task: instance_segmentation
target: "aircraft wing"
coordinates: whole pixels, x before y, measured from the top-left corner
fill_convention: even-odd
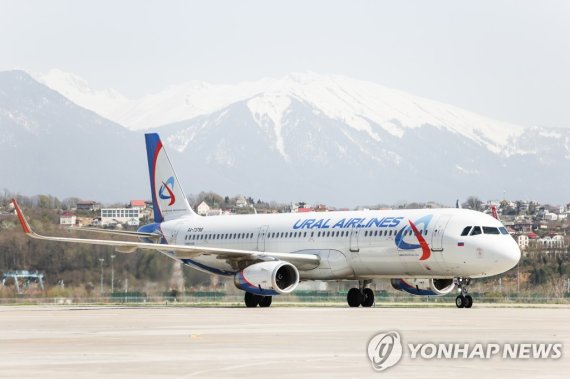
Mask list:
[[[204,255],[210,255],[225,259],[269,260],[274,259],[287,261],[300,269],[315,268],[319,263],[320,257],[314,254],[265,252],[246,250],[180,245],[171,245],[156,243],[151,243],[128,241],[105,240],[46,236],[40,235],[33,231],[30,226],[15,199],[12,201],[22,228],[25,234],[35,239],[74,243],[113,246],[118,252],[127,253],[131,253],[138,249],[158,251],[167,255],[173,258],[180,259],[193,258]]]

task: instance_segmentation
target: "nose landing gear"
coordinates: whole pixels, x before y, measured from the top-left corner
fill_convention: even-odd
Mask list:
[[[471,308],[473,304],[473,299],[468,293],[468,287],[470,283],[471,279],[469,278],[455,278],[454,280],[459,289],[461,293],[455,298],[455,303],[458,308]]]
[[[372,283],[372,280],[359,280],[359,288],[351,288],[347,295],[347,302],[350,307],[358,307],[361,305],[364,307],[371,307],[374,303],[374,291],[366,286]]]

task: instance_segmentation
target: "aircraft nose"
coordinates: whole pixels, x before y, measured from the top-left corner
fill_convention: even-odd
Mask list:
[[[521,256],[521,251],[518,245],[514,239],[510,238],[511,239],[505,239],[505,243],[499,244],[497,252],[497,260],[501,265],[505,272],[514,267],[519,263]]]

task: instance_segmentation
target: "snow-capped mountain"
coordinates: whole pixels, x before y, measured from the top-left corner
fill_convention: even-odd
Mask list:
[[[570,129],[527,128],[494,120],[451,106],[373,84],[340,76],[325,76],[312,73],[292,74],[280,79],[267,79],[233,85],[216,85],[200,82],[182,84],[140,99],[129,99],[111,90],[93,90],[80,78],[60,72],[53,72],[40,78],[42,82],[78,104],[131,129],[158,128],[189,194],[210,189],[228,195],[242,193],[265,199],[318,201],[341,206],[348,205],[434,200],[452,204],[455,199],[475,195],[485,198],[500,198],[506,190],[509,198],[534,199],[561,203],[568,200],[565,174],[570,168]],[[126,142],[134,132],[118,138],[107,134],[107,129],[101,128],[101,138],[120,140],[140,158],[144,152],[142,143],[131,145]],[[68,116],[64,113],[38,123],[39,129]],[[42,97],[34,92],[35,106],[42,109]],[[37,91],[46,91],[45,87],[38,84]],[[10,103],[7,112],[14,113]],[[128,168],[128,177],[134,172]]]
[[[459,134],[484,145],[491,151],[508,155],[513,153],[511,139],[520,136],[525,128],[519,126],[494,120],[445,104],[415,96],[368,82],[356,80],[341,76],[326,76],[313,73],[294,73],[280,79],[265,79],[233,85],[216,85],[197,81],[170,87],[159,93],[146,96],[140,99],[128,99],[114,90],[94,90],[82,79],[75,75],[53,69],[45,75],[35,75],[40,81],[80,105],[133,130],[150,129],[212,113],[236,102],[252,98],[248,105],[252,112],[260,116],[267,115],[274,120],[276,144],[281,144],[279,122],[275,123],[287,109],[287,105],[292,98],[311,105],[315,112],[319,112],[332,119],[338,120],[357,130],[365,131],[372,139],[379,141],[379,136],[373,125],[395,136],[401,137],[407,129],[414,129],[427,124]]]
[[[343,205],[342,199],[351,199],[349,204],[371,204],[413,199],[442,201],[452,205],[452,200],[475,194],[485,198],[501,198],[505,190],[512,197],[524,199],[542,199],[561,202],[567,201],[565,172],[570,168],[570,131],[565,129],[555,131],[538,128],[518,129],[505,140],[492,140],[496,133],[467,135],[444,125],[424,123],[413,128],[401,128],[398,134],[368,119],[365,127],[358,128],[344,120],[322,113],[309,103],[284,93],[263,94],[235,103],[214,113],[159,128],[168,147],[181,153],[187,162],[192,162],[191,178],[206,178],[213,188],[232,188],[237,193],[253,187],[264,197],[305,199]]]
[[[140,135],[75,104],[60,94],[37,82],[24,71],[0,72],[0,163],[0,188],[25,194],[51,194],[61,198],[73,196],[111,201],[146,195],[146,165],[142,139]]]

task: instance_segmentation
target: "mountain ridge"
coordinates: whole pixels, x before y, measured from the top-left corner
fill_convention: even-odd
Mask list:
[[[231,85],[217,85],[196,81],[172,86],[158,93],[147,95],[140,99],[127,99],[114,90],[91,90],[88,83],[75,75],[53,70],[47,74],[35,76],[42,82],[79,104],[133,130],[144,130],[190,119],[217,111],[237,101],[241,101],[264,94],[267,98],[285,96],[294,97],[308,103],[331,118],[343,120],[352,127],[369,131],[371,138],[378,138],[369,129],[369,119],[396,136],[401,136],[404,129],[420,127],[423,123],[446,128],[488,145],[494,152],[511,153],[504,149],[510,138],[520,136],[525,128],[520,126],[486,117],[449,105],[420,97],[373,83],[352,79],[338,75],[321,75],[313,73],[292,73],[280,79],[263,79]],[[98,98],[109,94],[101,105],[97,99],[88,100],[83,96],[92,93]],[[495,135],[491,140],[487,136],[492,129]],[[115,100],[115,106],[108,105]]]
[[[244,93],[235,90],[219,101],[215,109],[191,118],[165,124],[154,130],[160,133],[187,193],[209,190],[231,195],[242,193],[258,198],[285,201],[299,200],[343,206],[430,200],[451,204],[457,199],[474,195],[498,200],[506,191],[512,199],[544,199],[550,202],[568,202],[563,173],[570,169],[570,131],[565,129],[527,128],[496,121],[450,106],[391,90],[378,97],[371,96],[382,90],[376,85],[337,76],[333,77],[311,74],[291,74],[280,81],[267,79],[255,82]],[[0,148],[11,153],[5,157],[29,165],[29,149],[35,150],[38,156],[53,156],[53,146],[69,150],[77,157],[93,148],[93,144],[74,145],[68,137],[80,140],[93,135],[95,145],[109,146],[111,153],[99,150],[91,160],[83,160],[82,165],[98,167],[97,177],[119,184],[120,191],[110,185],[96,185],[94,178],[84,177],[94,198],[99,193],[102,199],[148,197],[144,149],[142,131],[132,131],[76,104],[71,100],[29,77],[12,72],[1,76],[12,76],[11,86],[0,80],[0,128],[8,131],[0,134]],[[39,175],[58,165],[56,159],[39,159],[38,177],[59,196],[72,188],[81,191],[77,183],[55,186],[53,176]],[[206,90],[212,96],[227,87],[210,88],[207,84],[195,82],[196,93]],[[56,142],[33,135],[33,129],[52,131]],[[13,190],[34,186],[37,194],[47,187],[33,181],[26,186],[9,187]],[[75,77],[85,93],[101,94]],[[19,175],[0,168],[0,177]],[[110,91],[103,93],[124,101],[120,94]],[[110,172],[105,176],[102,167],[108,167]],[[64,124],[65,128],[52,128],[57,124]],[[16,142],[24,145],[8,147]]]

